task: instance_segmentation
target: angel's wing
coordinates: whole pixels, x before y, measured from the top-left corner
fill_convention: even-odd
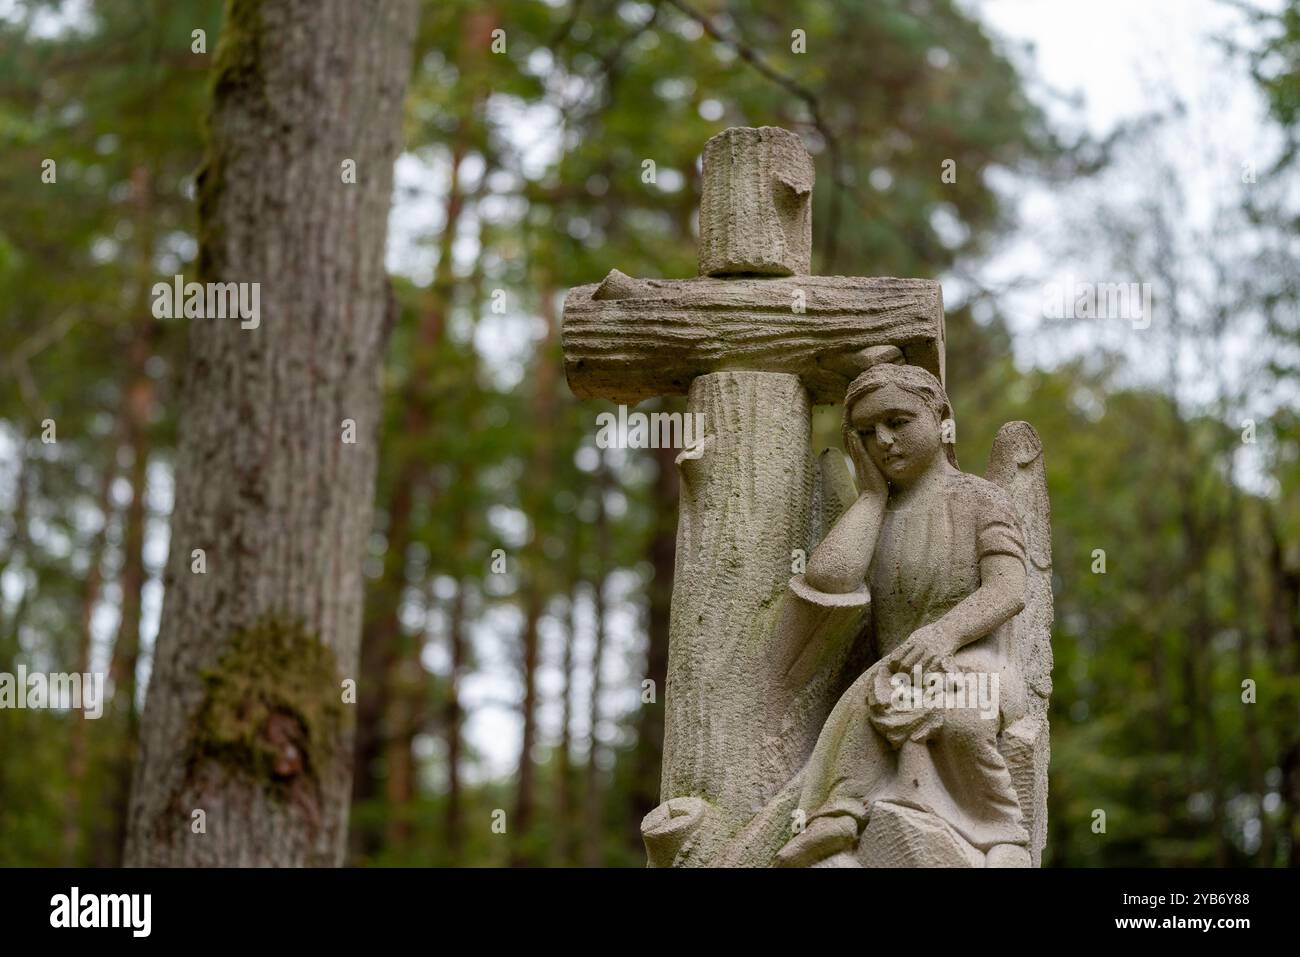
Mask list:
[[[1030,853],[1037,867],[1046,835],[1047,768],[1049,751],[1047,712],[1052,688],[1051,675],[1052,662],[1051,629],[1053,621],[1050,510],[1041,442],[1034,428],[1024,421],[1006,423],[998,432],[991,449],[986,478],[1004,489],[1013,504],[1024,534],[1027,560],[1025,607],[1015,620],[1014,661],[1026,687],[1026,714],[1003,732],[1002,749],[1010,768],[1030,834]]]

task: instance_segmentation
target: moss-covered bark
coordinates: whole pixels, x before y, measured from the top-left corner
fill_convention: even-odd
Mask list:
[[[202,671],[206,699],[195,719],[189,758],[194,763],[210,758],[272,787],[281,787],[299,778],[318,786],[333,761],[339,760],[343,713],[334,653],[301,623],[267,617],[254,626],[235,632],[217,666]]]
[[[233,106],[246,115],[264,115],[266,111],[266,79],[262,70],[262,0],[228,0],[221,34],[213,57],[212,90],[214,109],[207,119],[204,163],[196,178],[200,252],[198,266],[201,281],[216,281],[221,273],[221,197],[229,172],[225,160],[228,138],[221,134],[222,109]]]

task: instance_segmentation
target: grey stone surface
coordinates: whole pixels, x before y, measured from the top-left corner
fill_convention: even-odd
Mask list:
[[[703,277],[754,274],[779,276],[808,274],[811,261],[811,197],[814,180],[814,165],[798,136],[779,127],[730,128],[707,141],[703,157],[704,173],[700,217],[699,271]]]
[[[984,855],[975,850],[938,817],[926,811],[882,801],[873,808],[871,818],[863,833],[854,859],[846,866],[861,865],[885,867],[984,867]]]
[[[695,377],[726,369],[786,372],[799,376],[817,404],[839,403],[852,372],[844,360],[863,348],[881,342],[900,343],[905,360],[944,376],[943,309],[940,285],[932,280],[803,276],[763,279],[636,280],[614,269],[602,283],[572,288],[564,303],[562,337],[566,375],[574,394],[581,398],[603,398],[631,404],[657,395],[686,394]]]

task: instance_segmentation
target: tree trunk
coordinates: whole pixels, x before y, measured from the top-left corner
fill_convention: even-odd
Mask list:
[[[553,860],[559,866],[574,862],[572,821],[575,805],[573,789],[572,740],[574,654],[576,639],[576,583],[579,576],[575,573],[569,595],[561,671],[561,719],[560,740],[556,748],[557,767],[556,772],[556,792],[554,821]],[[570,541],[571,555],[577,555],[578,546],[576,541]]]
[[[388,716],[384,730],[390,827],[389,844],[403,844],[410,836],[410,806],[415,796],[415,772],[412,748],[424,691],[424,671],[420,661],[422,640],[404,635],[398,618],[406,582],[406,555],[413,538],[411,511],[417,489],[429,472],[429,464],[414,451],[407,451],[396,480],[379,617],[372,639],[377,645],[396,649],[384,686]],[[437,353],[442,344],[453,297],[455,278],[452,268],[453,244],[465,200],[460,187],[460,169],[466,149],[459,140],[452,150],[449,185],[435,277],[417,335],[411,371],[404,394],[404,436],[428,436],[436,413],[430,393]]]
[[[516,785],[514,820],[509,827],[513,836],[510,857],[511,866],[524,866],[531,863],[529,840],[535,809],[535,770],[532,754],[536,741],[537,717],[537,672],[539,657],[539,624],[543,603],[539,584],[535,580],[529,584],[525,600],[525,619],[522,637],[523,650],[522,671],[524,690],[522,703],[523,729]]]
[[[136,705],[137,673],[141,641],[142,595],[147,579],[144,554],[147,517],[147,475],[150,446],[148,429],[155,396],[155,386],[146,369],[152,351],[152,325],[138,325],[129,348],[130,375],[125,400],[125,444],[132,456],[129,478],[131,497],[125,513],[123,540],[123,562],[119,580],[121,599],[120,617],[110,662],[109,677],[113,687],[111,712],[118,734],[110,769],[110,793],[106,798],[113,812],[111,837],[100,845],[98,866],[120,866],[126,839],[130,809],[131,779],[135,763],[139,725]]]
[[[535,809],[533,751],[537,735],[537,672],[540,656],[539,623],[545,607],[544,568],[546,561],[542,546],[548,523],[547,512],[552,467],[552,446],[547,430],[553,427],[557,405],[557,364],[553,359],[559,333],[554,304],[554,290],[548,271],[538,277],[540,311],[547,331],[538,346],[535,365],[532,442],[529,477],[524,497],[526,510],[532,523],[532,538],[527,547],[523,562],[525,621],[522,634],[523,730],[517,778],[516,805],[511,856],[512,865],[530,863],[528,837]]]
[[[1213,535],[1210,522],[1198,506],[1194,477],[1185,464],[1179,464],[1177,479],[1180,497],[1179,518],[1187,558],[1183,577],[1190,593],[1187,606],[1190,613],[1187,625],[1188,645],[1184,662],[1185,694],[1189,718],[1188,753],[1189,767],[1199,770],[1202,756],[1206,769],[1197,789],[1209,791],[1211,800],[1210,819],[1216,867],[1227,867],[1227,842],[1225,834],[1223,784],[1221,780],[1217,728],[1211,705],[1214,696],[1211,639],[1214,622],[1209,600],[1208,580],[1210,576],[1209,545]],[[1175,404],[1173,411],[1175,428],[1182,444],[1190,446],[1190,428]]]
[[[1269,626],[1270,645],[1275,659],[1275,666],[1282,675],[1293,679],[1300,669],[1300,572],[1288,564],[1282,533],[1275,515],[1266,513],[1268,559],[1268,572],[1270,583]],[[1283,803],[1278,833],[1285,836],[1287,844],[1287,867],[1300,867],[1300,737],[1290,723],[1282,725],[1278,762],[1283,778],[1280,790]]]
[[[466,611],[465,593],[469,578],[463,577],[456,582],[456,591],[449,614],[448,630],[450,650],[450,669],[444,715],[447,744],[447,764],[448,786],[444,828],[446,844],[451,864],[458,864],[463,845],[462,784],[460,774],[462,739],[463,710],[460,700],[460,680],[465,664],[465,637],[464,630]]]
[[[605,592],[610,570],[611,554],[605,498],[609,485],[607,468],[602,453],[596,481],[597,506],[596,525],[597,573],[592,580],[594,623],[594,638],[591,667],[592,671],[589,706],[589,735],[590,741],[586,774],[584,865],[590,867],[599,867],[604,835],[604,820],[599,762],[600,744],[598,733],[602,687],[601,677],[607,633],[607,611]]]
[[[341,702],[340,681],[356,676],[361,621],[363,549],[370,531],[379,413],[379,374],[388,328],[384,240],[416,12],[415,0],[230,0],[217,55],[208,157],[199,179],[200,275],[206,281],[260,282],[258,325],[220,318],[193,320],[184,388],[166,591],[133,797],[127,862],[134,865],[339,865],[344,860],[353,719]],[[191,573],[191,550],[206,550],[206,574]],[[347,160],[355,161],[355,182],[346,182]]]
[[[3,621],[4,603],[0,601],[0,670],[13,674],[14,664],[21,649],[21,627],[30,586],[26,573],[26,565],[31,561],[27,551],[31,544],[28,529],[28,505],[32,475],[32,458],[25,442],[19,446],[15,474],[15,496],[11,516],[12,531],[8,538],[8,548],[0,558],[0,580],[15,561],[19,561],[22,593],[10,622]]]
[[[373,628],[367,628],[363,636],[360,652],[360,672],[356,700],[356,721],[352,801],[354,806],[367,805],[379,797],[383,789],[380,765],[385,747],[384,717],[389,677],[397,656],[395,642],[382,642],[376,638]],[[372,826],[369,821],[362,827],[353,826],[351,837],[354,855],[365,858],[377,854],[382,850],[384,842],[383,828]],[[377,589],[391,588],[390,565],[392,551],[386,555],[382,582],[376,584]],[[390,534],[402,505],[395,497],[389,504]]]
[[[400,623],[400,611],[407,584],[407,554],[412,541],[411,517],[417,486],[426,471],[422,463],[408,453],[400,468],[391,502],[383,580],[378,586],[380,608],[378,622],[363,642],[374,646],[385,668],[378,684],[366,690],[374,706],[366,713],[378,715],[379,752],[384,755],[386,811],[388,823],[386,840],[390,847],[399,847],[410,839],[410,805],[414,797],[414,768],[412,746],[423,689],[423,669],[419,659],[423,637],[405,634]],[[416,355],[405,405],[404,435],[428,434],[431,408],[415,394],[428,379],[433,363],[433,354],[443,326],[442,310],[435,308],[426,310],[416,348]]]
[[[1228,503],[1227,524],[1230,530],[1234,570],[1236,605],[1240,638],[1239,655],[1240,673],[1243,678],[1255,679],[1255,646],[1259,625],[1266,625],[1266,614],[1257,617],[1256,608],[1267,608],[1267,603],[1258,601],[1260,594],[1252,578],[1252,567],[1258,567],[1257,556],[1252,556],[1246,542],[1247,511],[1237,481],[1233,457],[1228,453],[1230,498]],[[1267,790],[1261,730],[1254,706],[1247,706],[1243,716],[1249,787],[1257,803],[1260,825],[1260,843],[1256,857],[1263,866],[1272,866],[1274,857],[1273,827],[1270,815],[1263,804]]]
[[[415,769],[413,742],[419,724],[424,672],[418,657],[423,636],[400,635],[398,643],[398,653],[392,665],[385,688],[384,724],[386,844],[390,850],[400,850],[408,845],[412,834],[412,805],[415,794]]]
[[[83,583],[75,671],[84,674],[89,672],[91,655],[93,614],[100,600],[103,582],[103,565],[109,527],[113,520],[112,487],[118,473],[117,456],[126,414],[124,396],[109,436],[109,453],[102,477],[97,499],[102,521],[91,543],[86,579]],[[65,807],[64,838],[65,864],[76,867],[80,859],[82,837],[81,818],[83,782],[88,764],[86,721],[73,721],[71,729],[68,769],[69,783]]]

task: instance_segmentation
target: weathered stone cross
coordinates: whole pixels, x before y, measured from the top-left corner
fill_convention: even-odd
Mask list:
[[[842,466],[824,469],[809,451],[811,405],[842,402],[856,353],[871,346],[894,345],[912,362],[944,379],[944,323],[940,285],[930,280],[811,276],[810,271],[813,162],[797,136],[781,128],[731,128],[709,140],[704,150],[699,279],[638,281],[614,270],[602,283],[573,288],[564,305],[562,336],[567,379],[576,396],[632,404],[657,395],[688,393],[689,411],[704,413],[706,437],[697,457],[679,457],[682,480],[670,637],[661,804],[643,826],[651,859],[673,860],[690,826],[691,840],[700,841],[699,814],[710,815],[709,841],[719,846],[749,824],[808,758],[834,694],[812,667],[799,681],[774,679],[776,607],[801,556],[809,553],[834,518],[834,501],[854,494]]]

